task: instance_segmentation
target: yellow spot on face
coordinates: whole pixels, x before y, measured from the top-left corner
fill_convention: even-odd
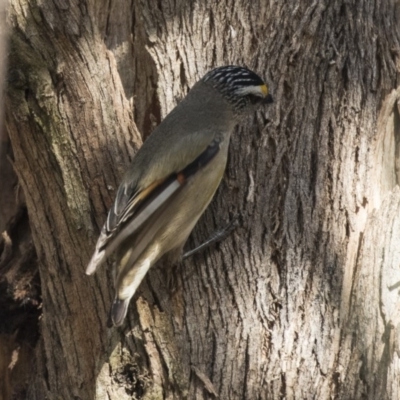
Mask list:
[[[261,91],[265,97],[266,96],[268,95],[268,89],[266,85],[264,84],[260,86]]]

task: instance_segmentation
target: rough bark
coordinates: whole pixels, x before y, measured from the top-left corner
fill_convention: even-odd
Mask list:
[[[398,283],[400,279],[398,240],[400,233],[399,145],[400,141],[400,50],[399,3],[395,0],[267,2],[260,0],[244,2],[84,1],[12,0],[10,10],[11,34],[6,112],[6,123],[15,158],[14,165],[25,196],[39,267],[43,304],[40,331],[27,398],[32,399],[162,399],[281,399],[359,399],[394,399],[400,396]],[[246,65],[262,74],[270,84],[275,104],[244,121],[233,137],[227,171],[217,196],[196,228],[188,246],[199,243],[215,229],[238,214],[239,228],[226,240],[176,268],[163,264],[151,271],[132,303],[126,327],[110,331],[104,328],[112,294],[111,273],[104,268],[93,279],[82,275],[123,171],[143,138],[209,68],[230,63]],[[167,276],[174,276],[175,290],[166,287]]]

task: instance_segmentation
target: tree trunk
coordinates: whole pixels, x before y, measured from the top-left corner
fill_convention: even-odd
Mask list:
[[[245,2],[83,1],[11,0],[9,16],[11,28],[5,122],[14,153],[14,167],[25,196],[39,267],[43,304],[39,337],[34,354],[34,367],[25,396],[29,399],[294,399],[400,399],[400,297],[400,211],[400,10],[398,0],[352,0],[285,2],[249,1]],[[239,226],[228,239],[174,268],[164,263],[150,271],[131,304],[127,322],[122,329],[106,329],[106,319],[113,292],[111,272],[104,267],[92,278],[83,273],[124,170],[142,141],[200,77],[212,67],[229,64],[246,65],[266,78],[276,103],[242,122],[233,136],[227,170],[217,195],[192,235],[187,247],[193,247],[237,215]],[[176,286],[172,289],[165,283],[171,275]]]

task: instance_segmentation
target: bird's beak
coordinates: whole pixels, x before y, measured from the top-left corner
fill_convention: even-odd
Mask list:
[[[264,104],[268,104],[273,103],[273,99],[271,95],[269,94],[263,99],[262,103]]]

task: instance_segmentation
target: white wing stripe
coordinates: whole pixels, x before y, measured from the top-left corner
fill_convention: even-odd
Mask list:
[[[170,198],[181,185],[177,179],[172,182],[156,197],[134,218],[116,235],[115,239],[111,241],[109,245],[105,248],[106,256],[110,255],[123,241],[138,230],[149,217],[165,202]]]

